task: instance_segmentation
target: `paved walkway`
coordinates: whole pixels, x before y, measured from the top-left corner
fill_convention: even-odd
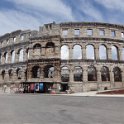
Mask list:
[[[20,94],[18,95],[0,95],[0,124],[124,124],[124,98],[120,98],[114,97],[115,98],[103,97],[82,97],[62,96],[52,96],[50,95],[46,96],[42,94],[31,95],[27,94]]]
[[[97,91],[93,91],[91,92],[87,92],[81,93],[67,94],[69,96],[81,96],[79,97],[84,96],[88,96],[86,97],[90,96],[103,97],[124,97],[124,94],[119,94],[121,95],[117,94],[118,95],[114,94],[110,94],[112,95],[106,94],[97,94]]]
[[[58,96],[56,95],[61,96],[73,96],[77,97],[75,96],[80,97],[87,97],[91,96],[100,97],[124,97],[124,94],[119,94],[121,95],[117,94],[118,95],[114,94],[97,94],[97,91],[92,91],[90,92],[82,92],[70,94],[43,94],[46,95]],[[6,92],[4,92],[1,88],[0,90],[0,94],[11,94],[9,95],[14,94],[16,93],[10,92],[10,90],[6,90]],[[27,93],[26,95],[28,95]],[[35,93],[35,95],[36,95],[36,94]]]

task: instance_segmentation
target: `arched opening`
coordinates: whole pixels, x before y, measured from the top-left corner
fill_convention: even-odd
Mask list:
[[[28,49],[27,47],[26,52],[27,59],[29,59],[29,47]]]
[[[18,53],[19,53],[19,62],[23,62],[24,58],[24,56],[23,49],[20,49]]]
[[[63,45],[61,48],[61,59],[66,60],[70,59],[69,58],[69,47],[67,45]]]
[[[54,48],[55,46],[53,42],[49,42],[46,44],[46,48]]]
[[[8,52],[4,53],[5,63],[8,63],[8,53],[6,53]]]
[[[73,59],[82,59],[82,50],[80,45],[75,45],[73,48]]]
[[[36,43],[33,47],[33,51],[34,55],[40,55],[41,51],[41,45],[37,43],[37,45]]]
[[[12,79],[13,73],[12,74],[12,70],[11,68],[8,72],[9,75],[9,79]]]
[[[48,42],[46,45],[46,51],[47,53],[51,53],[55,52],[55,44],[52,42]]]
[[[39,66],[34,66],[32,69],[32,78],[39,78],[41,73],[41,70]]]
[[[5,77],[5,71],[4,69],[1,73],[2,77],[3,81]]]
[[[89,59],[95,59],[94,48],[94,46],[92,45],[87,45],[86,48],[86,58]]]
[[[35,44],[33,47],[33,49],[41,49],[41,45],[39,44]]]
[[[25,71],[25,78],[27,81],[27,68]]]
[[[88,69],[88,81],[97,81],[97,75],[96,68],[93,66],[89,66]]]
[[[121,82],[122,80],[121,69],[119,67],[115,67],[113,70],[114,76],[114,81],[117,82]]]
[[[54,78],[55,74],[55,70],[54,66],[50,65],[48,65],[44,67],[44,78]]]
[[[14,63],[15,61],[15,51],[12,51],[11,54],[11,63]]]
[[[68,67],[62,67],[61,70],[61,81],[64,82],[69,82],[69,71]]]
[[[110,81],[110,76],[108,67],[103,66],[101,69],[101,77],[102,81]]]
[[[105,60],[107,59],[107,50],[105,46],[104,45],[100,45],[99,50],[99,55],[100,59]]]
[[[77,67],[74,68],[74,81],[82,81],[83,79],[83,73],[82,68],[77,66]]]
[[[16,72],[18,80],[19,79],[21,79],[22,75],[21,73],[21,69],[19,68],[17,68]]]
[[[112,54],[112,60],[118,60],[118,54],[119,56],[118,52],[118,48],[116,46],[112,46],[111,48]]]

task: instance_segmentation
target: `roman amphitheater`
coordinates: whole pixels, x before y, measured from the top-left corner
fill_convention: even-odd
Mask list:
[[[39,27],[39,31],[33,31],[29,30],[23,31],[19,30],[4,35],[0,37],[0,85],[2,88],[5,84],[10,89],[17,87],[18,89],[23,87],[24,92],[36,92],[47,93],[51,90],[55,90],[57,92],[63,92],[67,91],[76,92],[80,92],[95,91],[111,89],[122,88],[124,87],[124,26],[122,25],[104,23],[90,22],[72,22],[56,24],[54,21],[53,23],[42,25],[44,26]]]

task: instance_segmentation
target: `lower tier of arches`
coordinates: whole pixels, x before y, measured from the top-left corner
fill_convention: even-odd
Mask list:
[[[73,62],[63,63],[62,61],[60,67],[58,64],[54,63],[50,64],[51,63],[45,64],[47,63],[44,64],[40,62],[38,63],[30,63],[30,68],[29,66],[25,64],[19,67],[20,66],[15,66],[7,68],[2,67],[0,71],[0,84],[2,88],[5,85],[10,88],[14,86],[18,88],[21,87],[25,88],[33,86],[33,84],[38,84],[40,87],[40,83],[42,83],[44,87],[43,93],[48,92],[48,89],[52,88],[57,90],[58,91],[63,92],[70,90],[73,92],[82,92],[96,90],[104,90],[118,88],[123,88],[124,86],[124,68],[123,63],[106,63],[94,62],[96,63],[90,62]]]

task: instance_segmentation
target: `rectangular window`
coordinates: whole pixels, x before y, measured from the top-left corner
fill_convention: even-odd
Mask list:
[[[69,35],[68,34],[68,29],[63,29],[62,31],[62,35],[65,36]]]
[[[105,36],[105,31],[102,29],[99,30],[99,35],[101,36]]]
[[[111,36],[114,37],[116,36],[115,30],[112,30],[111,32]]]
[[[74,35],[79,36],[80,34],[80,30],[79,29],[75,29],[74,31]]]
[[[87,29],[87,34],[88,36],[92,36],[93,34],[93,30],[91,29]]]
[[[124,32],[121,32],[121,38],[124,38]]]

